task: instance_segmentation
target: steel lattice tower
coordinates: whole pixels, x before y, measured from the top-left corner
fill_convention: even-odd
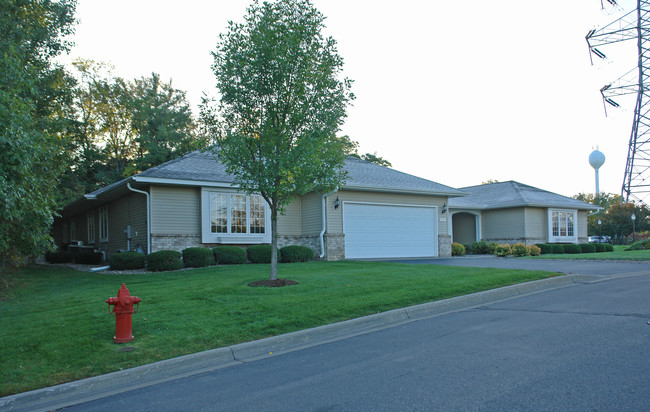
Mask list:
[[[650,0],[637,0],[637,8],[610,24],[598,30],[591,30],[586,37],[590,52],[601,58],[606,58],[603,52],[597,48],[605,45],[633,39],[637,40],[638,56],[637,67],[614,82],[603,87],[601,93],[605,103],[615,107],[620,106],[613,98],[628,94],[636,94],[636,102],[633,123],[629,143],[628,154],[624,178],[621,193],[621,202],[628,202],[632,201],[645,202],[650,195]],[[606,0],[613,5],[617,5],[615,0]]]

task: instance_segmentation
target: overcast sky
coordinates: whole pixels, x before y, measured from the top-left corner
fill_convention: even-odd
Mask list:
[[[514,180],[569,196],[594,190],[594,172],[587,159],[595,145],[607,156],[600,173],[600,191],[620,194],[633,115],[633,99],[620,99],[621,109],[608,108],[606,118],[599,90],[635,66],[635,42],[602,48],[609,60],[595,58],[591,66],[585,36],[589,29],[603,26],[636,7],[634,0],[619,0],[622,10],[601,9],[600,0],[542,1],[500,0],[433,1],[427,0],[313,0],[316,7],[326,16],[326,34],[334,37],[345,63],[344,75],[354,80],[353,91],[357,97],[341,133],[360,143],[360,153],[375,152],[392,162],[395,169],[458,188],[493,179],[501,181]],[[229,20],[242,21],[250,0],[205,1],[131,0],[78,0],[77,26],[71,58],[79,57],[112,63],[117,75],[131,79],[156,73],[186,92],[191,103],[196,106],[204,92],[216,97],[215,79],[210,67],[219,32],[224,32]]]

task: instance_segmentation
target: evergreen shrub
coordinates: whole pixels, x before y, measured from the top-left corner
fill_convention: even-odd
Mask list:
[[[280,257],[281,262],[286,263],[307,262],[312,260],[314,256],[314,252],[311,248],[303,246],[297,245],[292,245],[281,248],[279,251]]]
[[[173,250],[163,250],[155,252],[148,255],[147,260],[147,266],[148,270],[154,272],[178,270],[183,268],[183,262],[181,259],[182,255],[180,252]]]
[[[192,267],[194,268],[210,266],[215,264],[215,259],[213,251],[211,249],[202,247],[192,247],[182,250],[183,264],[186,267]]]
[[[465,246],[459,243],[455,242],[453,242],[451,246],[452,256],[462,256],[466,254],[466,250]]]
[[[606,247],[605,244],[597,243],[595,243],[594,246],[596,250],[596,252],[604,252],[606,251]]]
[[[582,251],[581,247],[577,244],[565,244],[564,246],[563,244],[564,253],[567,254],[578,254],[582,253]]]
[[[563,254],[565,253],[563,245],[557,244],[553,244],[552,247],[552,253],[555,254]]]
[[[529,254],[529,250],[526,244],[520,242],[511,246],[512,254],[515,256],[519,257],[528,256]]]
[[[54,252],[46,252],[45,257],[46,261],[53,264],[58,263],[70,263],[74,261],[74,256],[72,253],[65,251],[56,251]]]
[[[537,246],[540,250],[541,254],[552,254],[553,252],[553,245],[547,244],[538,244],[534,245]]]
[[[581,253],[596,253],[597,251],[596,247],[594,244],[584,243],[583,244],[579,244],[579,246],[581,249]]]
[[[614,250],[614,249],[613,245],[609,244],[604,244],[605,247],[605,251],[608,252],[613,252]]]
[[[247,257],[246,250],[235,246],[221,246],[213,249],[213,251],[216,263],[220,265],[239,264],[245,264]]]
[[[79,264],[88,264],[92,265],[101,263],[103,259],[102,253],[98,252],[84,252],[77,254],[74,258],[75,262]]]
[[[144,254],[136,252],[121,252],[112,254],[109,259],[109,264],[112,270],[124,270],[143,269],[145,266],[145,260],[146,258]]]
[[[251,263],[271,263],[271,245],[255,245],[247,248],[246,250],[248,259]]]

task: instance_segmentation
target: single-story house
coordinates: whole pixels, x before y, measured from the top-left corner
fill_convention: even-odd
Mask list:
[[[466,243],[482,240],[501,243],[513,243],[522,242],[529,245],[539,243],[586,243],[588,235],[587,230],[587,212],[603,209],[601,207],[513,181],[503,182],[460,188],[468,196],[449,198],[449,208],[453,229],[451,230],[453,242]]]
[[[99,250],[108,255],[123,250],[140,250],[146,253],[167,249],[180,250],[193,246],[214,247],[220,245],[237,245],[242,246],[271,243],[270,211],[262,196],[240,193],[237,183],[212,154],[196,151],[85,195],[66,206],[55,221],[53,235],[58,245],[79,249]],[[431,257],[451,255],[451,223],[447,207],[452,198],[463,195],[463,191],[349,156],[344,165],[349,177],[344,185],[332,193],[311,193],[295,198],[278,219],[278,247],[294,244],[311,247],[319,257],[329,260],[349,258]]]

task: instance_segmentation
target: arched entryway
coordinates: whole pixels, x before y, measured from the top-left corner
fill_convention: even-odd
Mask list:
[[[471,243],[480,240],[478,229],[479,229],[479,216],[468,212],[459,212],[452,214],[453,241],[459,243]]]

